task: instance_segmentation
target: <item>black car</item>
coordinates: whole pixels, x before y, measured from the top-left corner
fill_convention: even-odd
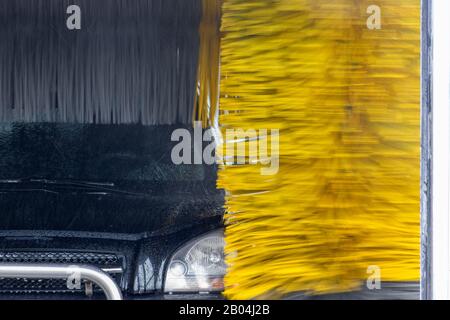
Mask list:
[[[179,128],[193,132],[195,118],[200,41],[199,28],[202,17],[202,0],[146,0],[132,1],[112,0],[40,1],[30,0],[0,0],[0,298],[104,298],[105,284],[126,298],[220,298],[225,270],[222,227],[224,192],[216,188],[217,165],[211,164],[181,164],[173,162],[170,155],[178,141],[172,141],[172,133]]]

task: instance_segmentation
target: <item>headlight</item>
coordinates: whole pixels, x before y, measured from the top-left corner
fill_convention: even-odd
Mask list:
[[[171,293],[178,292],[219,292],[223,290],[223,278],[226,271],[226,267],[224,259],[224,239],[223,230],[211,232],[189,242],[176,252],[172,257],[166,274],[165,287],[165,292]]]

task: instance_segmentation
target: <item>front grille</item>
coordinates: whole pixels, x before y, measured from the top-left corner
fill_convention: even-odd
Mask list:
[[[81,252],[57,252],[0,252],[0,263],[44,263],[67,264],[87,264],[102,267],[121,266],[121,260],[116,254],[103,253]]]
[[[125,264],[124,258],[115,254],[109,253],[77,252],[56,251],[42,252],[31,252],[33,251],[23,252],[16,251],[14,252],[0,252],[0,263],[41,264],[39,263],[50,264],[78,264],[94,266],[104,270],[115,280],[119,287],[123,287],[122,282],[123,271]],[[62,279],[40,279],[12,278],[0,278],[0,293],[12,293],[16,294],[39,293],[85,293],[87,282],[83,282],[80,289],[68,289],[66,280]],[[93,293],[99,292],[102,290],[93,284]]]

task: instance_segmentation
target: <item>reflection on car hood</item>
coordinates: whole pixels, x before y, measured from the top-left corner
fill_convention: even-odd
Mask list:
[[[37,230],[133,233],[151,232],[165,228],[194,224],[201,219],[221,216],[224,193],[216,188],[216,167],[205,165],[174,165],[171,160],[171,150],[176,142],[171,142],[171,134],[178,126],[106,125],[13,123],[0,125],[0,230]],[[49,182],[49,181],[86,181],[98,183],[95,187]]]
[[[0,223],[0,230],[39,230],[72,231],[106,232],[113,233],[140,233],[151,232],[170,227],[183,225],[187,226],[192,225],[203,219],[221,216],[222,197],[220,193],[213,195],[169,192],[165,195],[139,195],[88,193],[54,193],[43,189],[20,192],[10,192],[0,191],[0,204],[1,208]]]

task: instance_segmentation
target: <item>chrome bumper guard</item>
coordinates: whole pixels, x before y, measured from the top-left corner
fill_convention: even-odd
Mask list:
[[[122,300],[122,294],[120,289],[113,279],[101,269],[87,265],[75,265],[53,264],[0,264],[0,278],[17,278],[40,279],[65,279],[68,281],[68,285],[75,285],[83,280],[86,280],[96,284],[101,288],[108,300]]]

